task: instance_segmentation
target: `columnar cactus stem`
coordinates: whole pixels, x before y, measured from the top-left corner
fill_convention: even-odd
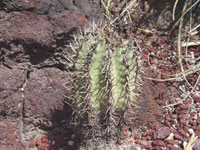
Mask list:
[[[134,103],[135,95],[135,84],[137,67],[136,58],[133,51],[130,46],[119,44],[120,45],[112,44],[110,41],[108,42],[102,33],[97,33],[93,31],[88,31],[84,33],[84,37],[80,38],[78,47],[77,52],[77,58],[75,66],[76,72],[76,97],[79,110],[83,108],[86,104],[93,110],[97,112],[106,112],[107,109],[110,108],[115,111],[116,110],[124,111],[126,108],[129,101]]]

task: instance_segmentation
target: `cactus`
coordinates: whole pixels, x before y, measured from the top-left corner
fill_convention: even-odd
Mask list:
[[[115,48],[112,55],[111,60],[110,75],[111,73],[111,84],[112,98],[113,96],[112,103],[114,108],[119,109],[125,109],[125,107],[127,103],[126,99],[125,86],[125,64],[123,63],[123,59],[122,52],[123,48],[121,48],[115,47]]]
[[[93,31],[85,31],[83,36],[79,37],[78,48],[76,49],[77,57],[75,65],[76,75],[76,92],[75,94],[77,102],[78,109],[80,110],[87,106],[96,112],[106,112],[108,108],[112,108],[113,112],[120,110],[124,111],[126,109],[128,102],[134,102],[135,94],[135,84],[137,68],[136,56],[130,46],[121,44],[114,44],[108,41],[106,36],[101,32],[97,32],[95,28]]]

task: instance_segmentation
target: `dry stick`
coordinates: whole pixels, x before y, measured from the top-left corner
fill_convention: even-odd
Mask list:
[[[108,9],[110,7],[111,1],[112,0],[108,0],[107,5]]]
[[[175,80],[179,77],[183,76],[184,73],[185,76],[198,71],[200,70],[200,62],[199,64],[192,66],[190,69],[186,70],[185,71],[175,75],[171,75],[171,76],[175,76],[175,77],[167,79],[158,79],[146,77],[145,78],[150,80],[159,81],[170,81]]]
[[[195,136],[195,135],[194,131],[193,131],[189,141],[186,146],[185,148],[184,146],[184,150],[192,150],[192,148],[195,144],[195,142],[198,138],[198,136]]]
[[[197,0],[195,3],[184,12],[175,24],[170,31],[171,33],[172,31],[176,26],[184,15],[191,9],[195,6],[200,2],[200,0]]]
[[[179,27],[178,40],[177,45],[178,43],[178,51],[179,61],[181,69],[181,72],[185,71],[184,70],[182,62],[182,58],[181,51],[182,47],[181,42],[181,38],[182,28],[183,24],[184,16],[183,16],[180,21]],[[186,10],[187,5],[188,7],[189,0],[186,0],[184,4],[184,6],[182,12],[183,14]],[[183,76],[187,84],[191,87],[192,87],[190,83],[188,81],[184,73]],[[186,53],[187,55],[187,51],[188,47],[186,47]],[[190,13],[191,11],[193,9],[190,9]]]
[[[178,36],[178,43],[177,41],[178,47],[178,57],[181,69],[181,72],[184,72],[184,70],[182,62],[181,47],[182,49],[181,44],[181,35],[183,24],[184,16],[181,16],[179,27]],[[184,4],[184,6],[182,12],[183,13],[184,13],[188,5],[189,0],[186,0]],[[186,80],[186,77],[184,75],[183,73],[183,75]]]
[[[112,25],[115,21],[116,22],[119,18],[123,17],[126,12],[128,12],[128,10],[130,10],[133,6],[135,4],[137,5],[135,7],[139,4],[141,0],[138,1],[138,2],[135,0],[131,0],[133,1],[129,2],[128,6],[122,11],[120,15],[113,20],[108,26]],[[136,4],[136,2],[137,2],[137,3]]]
[[[110,12],[108,8],[108,4],[107,7],[103,0],[101,0],[101,2],[106,11],[106,13],[109,17],[110,13]]]
[[[190,87],[193,87],[191,85],[186,78],[185,74],[183,73],[184,71],[183,65],[182,62],[181,47],[182,49],[181,44],[181,33],[183,24],[184,16],[182,15],[180,19],[179,29],[178,38],[178,43],[177,41],[178,47],[178,57],[181,69],[181,71],[183,74],[182,74],[185,80]],[[182,9],[182,14],[184,14],[193,8],[194,7],[190,7],[190,9],[187,10],[186,9],[188,5],[189,0],[186,0],[184,4],[183,11]],[[194,6],[194,5],[195,4],[191,5]]]
[[[187,77],[185,76],[189,74],[200,70],[200,63],[196,65],[191,67],[190,69],[186,70],[184,70],[182,62],[181,47],[181,32],[183,24],[184,15],[196,5],[197,5],[197,4],[200,0],[196,1],[190,8],[186,10],[186,8],[188,4],[189,0],[186,0],[184,4],[183,11],[182,9],[182,14],[180,18],[176,23],[172,29],[176,26],[178,22],[180,22],[179,27],[178,40],[177,44],[178,42],[178,55],[179,63],[181,67],[181,73],[174,75],[176,77],[167,79],[159,79],[147,78],[150,79],[160,81],[169,81],[177,79],[177,77],[180,77],[178,76],[183,76],[187,83],[190,85],[186,78]],[[171,74],[172,77],[173,75],[172,76]]]
[[[192,10],[191,8],[190,12],[189,16],[190,14],[189,21],[189,31],[190,31],[192,27],[191,28],[192,24]],[[188,54],[188,45],[186,45],[185,55],[186,59],[186,63],[189,64],[187,63],[188,61],[188,56],[187,58]],[[185,43],[189,43],[190,39],[190,38],[188,35],[186,40],[188,41]],[[181,46],[183,47],[182,43]]]
[[[194,30],[195,30],[200,27],[200,24],[198,25],[192,29],[189,33],[192,34]]]
[[[200,45],[200,41],[194,41],[192,42],[182,43],[182,47],[191,46],[196,46]]]
[[[173,17],[172,15],[173,19],[174,21],[175,19],[175,12],[178,1],[179,0],[176,0],[173,8]]]

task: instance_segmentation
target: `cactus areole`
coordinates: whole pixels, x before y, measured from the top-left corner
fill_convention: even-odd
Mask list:
[[[78,47],[76,50],[77,55],[75,64],[76,80],[75,96],[76,98],[78,109],[83,109],[87,105],[93,110],[97,112],[104,112],[110,108],[114,111],[123,111],[126,109],[128,102],[135,102],[135,86],[137,67],[136,57],[133,50],[128,44],[124,44],[120,43],[119,44],[113,43],[108,41],[105,36],[101,32],[93,31],[85,31],[81,38],[78,38]]]

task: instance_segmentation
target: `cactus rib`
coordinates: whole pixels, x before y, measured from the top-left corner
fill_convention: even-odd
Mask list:
[[[113,98],[113,102],[112,102],[115,109],[120,109],[124,110],[127,102],[126,103],[125,95],[125,91],[124,87],[125,83],[125,67],[123,63],[122,50],[124,49],[120,48],[115,48],[113,52],[113,55],[111,59],[111,67],[110,71],[111,75],[111,79],[112,89],[111,88]]]
[[[96,53],[94,55],[93,53],[92,63],[90,67],[89,73],[91,81],[90,80],[91,86],[91,103],[92,107],[96,109],[96,110],[100,110],[100,111],[106,108],[107,98],[105,94],[106,94],[106,81],[104,80],[105,78],[105,64],[104,66],[105,61],[106,45],[105,41],[103,41],[103,43],[98,44],[96,49]]]

